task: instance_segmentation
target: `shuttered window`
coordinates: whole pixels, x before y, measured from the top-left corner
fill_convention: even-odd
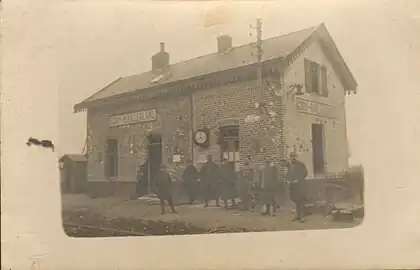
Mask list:
[[[319,81],[320,75],[320,65],[315,62],[311,62],[311,66],[312,86],[312,92],[319,94],[320,92],[320,79]]]
[[[305,84],[306,92],[310,93],[313,92],[312,85],[312,68],[311,61],[310,61],[306,59],[304,60],[305,78]]]
[[[329,93],[327,78],[327,70],[325,66],[322,66],[321,69],[321,84],[322,96],[327,97],[328,97]]]
[[[326,67],[319,64],[315,62],[306,59],[304,60],[305,78],[306,93],[316,93],[322,96],[328,97],[328,93],[327,80],[327,71]]]

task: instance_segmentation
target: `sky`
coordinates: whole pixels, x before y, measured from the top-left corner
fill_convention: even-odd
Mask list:
[[[249,36],[251,23],[255,25],[255,18],[260,17],[263,21],[263,39],[324,23],[330,33],[358,83],[358,95],[348,96],[346,105],[349,145],[351,154],[350,162],[357,164],[361,162],[361,148],[364,140],[363,113],[367,101],[374,95],[376,100],[380,102],[381,85],[387,83],[382,79],[394,76],[393,71],[387,68],[386,64],[405,64],[403,58],[394,57],[391,51],[406,49],[403,43],[393,42],[393,37],[407,30],[406,14],[409,9],[395,1],[265,1],[258,2],[246,1],[208,1],[200,2],[186,1],[182,2],[168,1],[149,2],[145,1],[89,1],[71,0],[58,2],[42,9],[44,19],[36,23],[34,33],[28,35],[41,39],[43,36],[50,41],[49,46],[53,48],[55,65],[55,79],[58,102],[58,150],[60,154],[81,153],[83,148],[86,134],[86,113],[73,113],[73,105],[90,96],[118,77],[141,73],[151,68],[151,55],[158,51],[160,42],[165,42],[172,64],[216,51],[216,37],[221,34],[228,34],[232,36],[234,46],[255,41],[253,36]]]

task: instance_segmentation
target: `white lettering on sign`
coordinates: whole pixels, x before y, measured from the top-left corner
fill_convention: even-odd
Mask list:
[[[315,115],[328,118],[336,118],[335,113],[336,115],[336,110],[334,106],[302,99],[296,99],[296,108],[299,113],[306,114]]]
[[[156,109],[150,109],[152,110],[147,110],[143,111],[124,114],[111,116],[109,119],[109,126],[112,127],[120,126],[125,125],[136,123],[143,122],[153,121],[157,119]]]

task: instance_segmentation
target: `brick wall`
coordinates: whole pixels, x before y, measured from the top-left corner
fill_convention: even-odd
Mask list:
[[[309,172],[309,177],[313,176],[312,148],[311,139],[311,123],[320,123],[324,124],[325,148],[325,167],[327,172],[336,172],[344,170],[348,168],[348,149],[346,131],[345,104],[345,94],[343,86],[333,68],[332,64],[324,54],[320,44],[316,42],[308,47],[287,69],[285,75],[285,85],[296,84],[296,83],[305,85],[304,59],[306,58],[326,66],[327,70],[327,78],[329,93],[329,97],[322,97],[315,94],[306,94],[300,97],[288,96],[287,105],[288,112],[285,120],[287,148],[290,152],[295,145],[299,154],[299,159],[306,164]],[[304,115],[296,113],[296,98],[300,98],[332,105],[336,107],[336,119],[332,119],[311,115]]]
[[[260,97],[260,91],[257,87],[256,80],[251,82],[237,83],[201,91],[195,93],[193,102],[194,120],[196,128],[208,127],[211,131],[210,146],[207,150],[200,147],[196,147],[196,161],[200,155],[211,154],[215,162],[220,163],[220,146],[216,144],[218,131],[223,121],[231,119],[235,120],[239,126],[240,130],[240,157],[242,161],[247,155],[252,155],[253,160],[258,164],[262,164],[264,157],[281,157],[284,151],[282,143],[283,108],[282,99],[271,91],[265,91],[265,101],[269,106],[271,111],[275,112],[274,124],[270,125],[268,117],[262,117],[260,122],[248,123],[244,120],[249,115],[255,114],[259,116],[259,112],[255,107],[255,103],[259,101]],[[266,152],[260,152],[258,146],[264,147]],[[273,81],[272,86],[276,85]]]
[[[89,156],[88,165],[89,181],[104,180],[104,149],[106,138],[111,136],[119,139],[120,164],[118,180],[135,182],[135,171],[138,164],[144,162],[147,156],[147,131],[156,130],[163,135],[165,162],[171,164],[176,144],[185,158],[194,155],[195,162],[202,156],[211,154],[216,162],[220,163],[220,147],[217,143],[218,129],[224,120],[232,119],[238,123],[240,128],[240,159],[251,154],[256,165],[261,165],[265,157],[281,159],[295,146],[300,154],[299,159],[306,164],[311,178],[313,169],[312,160],[311,123],[323,123],[325,127],[325,164],[327,172],[342,171],[348,167],[348,156],[344,101],[344,89],[327,58],[318,43],[313,43],[287,68],[285,76],[267,81],[272,87],[266,89],[264,98],[270,112],[274,114],[273,119],[266,114],[259,122],[249,123],[245,122],[246,116],[254,114],[259,115],[259,111],[255,108],[255,103],[259,101],[260,91],[255,81],[245,82],[233,82],[229,84],[195,92],[192,96],[192,104],[189,96],[173,97],[158,101],[141,102],[108,110],[108,113],[120,113],[144,110],[153,108],[157,109],[158,118],[156,122],[134,124],[129,127],[108,128],[108,116],[104,112],[88,110],[88,122],[93,137],[89,143],[93,151]],[[305,84],[304,59],[306,58],[327,66],[329,94],[328,98],[306,95],[302,98],[334,105],[337,113],[337,119],[331,119],[310,115],[301,115],[296,112],[295,97],[278,94],[281,89],[279,85],[283,85],[286,92],[290,84]],[[196,146],[192,147],[192,132],[203,127],[209,128],[211,132],[209,150]],[[134,142],[134,150],[128,146]]]
[[[176,151],[175,147],[177,146],[179,154],[183,155],[187,158],[191,158],[191,147],[190,98],[187,96],[178,96],[180,97],[145,102],[141,102],[131,105],[123,105],[116,108],[110,109],[106,112],[102,111],[88,111],[88,122],[92,135],[92,141],[88,144],[93,146],[92,153],[90,153],[88,163],[88,180],[93,181],[97,180],[101,181],[105,180],[104,172],[105,146],[106,139],[110,137],[118,139],[119,149],[119,172],[118,181],[136,181],[135,174],[137,166],[145,161],[147,157],[147,137],[150,131],[158,132],[162,135],[163,143],[163,154],[164,162],[170,165],[172,164],[172,154]],[[108,121],[109,113],[118,114],[152,109],[157,108],[157,120],[152,122],[132,124],[128,126],[116,127],[108,128]],[[97,157],[102,156],[102,161]]]

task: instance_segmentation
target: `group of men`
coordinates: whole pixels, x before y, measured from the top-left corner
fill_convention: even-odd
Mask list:
[[[190,160],[182,175],[185,190],[191,204],[192,204],[199,198],[204,199],[204,206],[208,207],[210,201],[214,200],[217,206],[220,206],[219,202],[222,198],[225,209],[229,209],[229,200],[231,203],[230,207],[237,208],[236,198],[239,198],[241,202],[241,210],[248,211],[255,207],[257,201],[264,205],[265,211],[261,214],[275,216],[276,209],[285,198],[287,193],[287,185],[289,188],[291,200],[296,204],[296,216],[294,220],[304,222],[304,202],[303,181],[308,175],[306,167],[302,162],[298,161],[296,152],[290,153],[290,161],[286,162],[287,172],[284,182],[280,178],[275,163],[267,159],[264,166],[257,175],[257,170],[253,166],[249,156],[237,173],[232,166],[225,158],[220,166],[213,161],[211,155],[207,156],[207,161],[199,172]],[[152,182],[153,190],[160,199],[162,215],[165,211],[164,202],[167,201],[173,213],[177,212],[176,211],[173,204],[172,195],[172,179],[165,165],[161,165]],[[256,194],[260,195],[258,198]]]

